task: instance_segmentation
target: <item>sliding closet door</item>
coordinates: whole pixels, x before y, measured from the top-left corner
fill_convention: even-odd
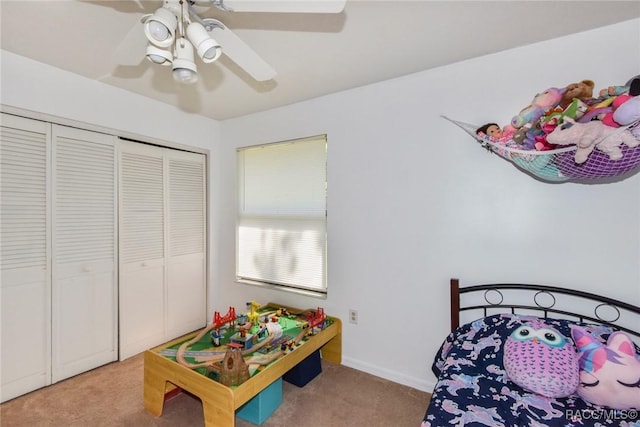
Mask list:
[[[120,202],[119,206],[120,278],[120,358],[125,359],[163,341],[165,336],[165,237],[165,212],[164,199],[165,173],[163,149],[147,145],[120,141]]]
[[[167,199],[168,213],[168,261],[167,294],[167,314],[168,336],[173,337],[181,335],[199,328],[206,324],[206,303],[205,274],[206,268],[205,249],[206,243],[205,168],[204,155],[173,150],[165,151],[168,168],[168,195]]]
[[[206,325],[206,172],[204,155],[121,140],[120,150],[120,359],[125,359],[149,348],[200,328]]]
[[[52,380],[55,382],[110,362],[117,359],[117,325],[116,216],[116,172],[114,136],[72,128],[53,125],[54,194],[53,199],[53,273],[52,296],[53,318],[52,341]]]
[[[2,125],[0,129],[0,242],[1,350],[2,348],[0,396],[3,402],[25,393],[50,384],[50,298],[50,235],[48,231],[48,181],[49,173],[48,142],[50,138],[50,124],[10,115],[2,114]]]

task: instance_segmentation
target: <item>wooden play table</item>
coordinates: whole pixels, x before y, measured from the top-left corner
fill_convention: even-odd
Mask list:
[[[200,398],[203,405],[204,419],[206,427],[233,427],[235,423],[235,411],[299,363],[319,349],[324,360],[341,364],[341,322],[339,318],[329,317],[333,322],[320,332],[307,338],[305,342],[293,351],[282,356],[261,370],[239,386],[229,387],[215,381],[160,354],[161,351],[196,336],[197,332],[185,336],[146,351],[144,355],[144,405],[147,411],[156,416],[162,415],[166,392],[167,393],[178,387]],[[284,307],[270,302],[267,306],[276,307]],[[290,312],[303,311],[289,307]]]

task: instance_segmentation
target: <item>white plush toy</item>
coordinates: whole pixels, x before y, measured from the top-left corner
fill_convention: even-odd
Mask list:
[[[614,120],[622,126],[629,125],[640,120],[640,95],[631,98],[619,106],[615,111],[613,115]],[[640,124],[631,129],[631,132],[636,138],[640,139]]]
[[[575,162],[579,164],[584,163],[587,159],[589,155],[595,148],[607,154],[611,160],[618,160],[622,158],[622,152],[619,146],[623,143],[630,147],[634,147],[640,145],[640,140],[635,138],[629,131],[604,125],[599,121],[592,121],[584,123],[578,123],[567,117],[563,124],[555,128],[546,138],[549,143],[560,145],[571,145],[575,144],[578,147],[574,157]]]

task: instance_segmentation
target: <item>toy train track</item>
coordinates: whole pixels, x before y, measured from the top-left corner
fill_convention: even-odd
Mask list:
[[[294,339],[294,337],[289,335],[282,335],[281,337],[273,340],[270,344],[270,348],[269,350],[267,347],[263,347],[256,351],[262,354],[266,354],[270,352],[273,348],[276,348],[289,341]]]
[[[184,356],[193,358],[204,357],[213,357],[217,356],[224,355],[227,349],[218,351],[202,350],[203,351],[195,350],[188,350],[184,352]],[[176,349],[165,349],[158,352],[161,355],[168,357],[176,357],[178,350]]]

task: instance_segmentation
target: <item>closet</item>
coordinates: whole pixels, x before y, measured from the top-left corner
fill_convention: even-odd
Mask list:
[[[52,154],[53,173],[52,182],[52,279],[52,381],[56,382],[117,359],[117,294],[116,211],[117,195],[116,188],[115,137],[90,131],[53,125],[52,130],[53,149]]]
[[[0,259],[2,314],[2,401],[115,360],[117,356],[116,256],[115,233],[116,229],[115,140],[113,136],[2,114],[2,130],[0,144]]]
[[[0,397],[3,402],[28,392],[113,361],[134,355],[150,347],[202,327],[206,322],[206,166],[204,155],[121,140],[115,136],[2,113],[0,131],[0,266],[1,336]]]
[[[51,173],[48,147],[51,134],[51,126],[45,123],[2,114],[2,125],[0,129],[0,253],[1,348],[2,352],[0,371],[2,379],[0,393],[3,402],[34,389],[50,384],[51,372],[50,334],[51,326],[51,266],[49,261],[51,252],[48,213],[50,201],[47,189]]]
[[[125,141],[121,141],[120,148],[120,339],[120,353],[122,359],[206,325],[205,256],[206,237],[205,172],[204,155]]]

